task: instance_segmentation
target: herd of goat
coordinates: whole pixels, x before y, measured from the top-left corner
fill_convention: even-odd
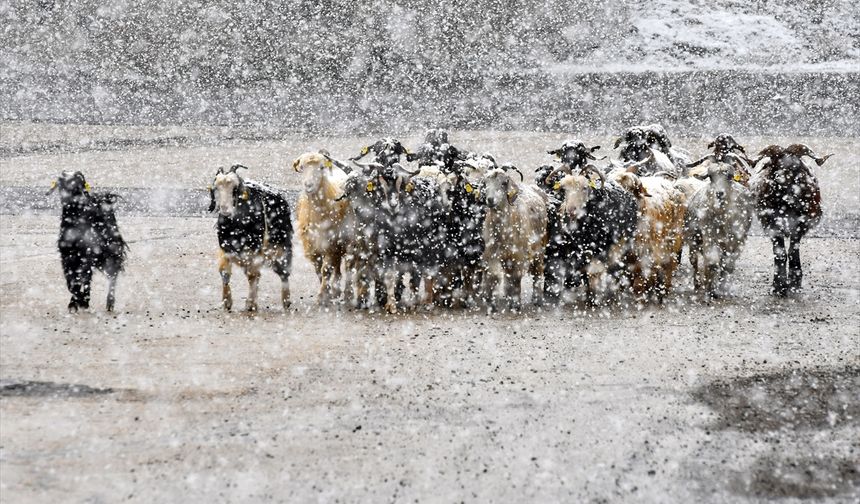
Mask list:
[[[633,126],[614,143],[620,158],[607,161],[594,153],[601,148],[570,140],[549,153],[559,161],[536,168],[533,183],[514,165],[497,163],[491,155],[468,152],[450,144],[445,130],[430,130],[418,152],[410,152],[397,140],[385,138],[363,148],[356,157],[340,161],[325,151],[302,153],[291,166],[304,177],[296,209],[297,232],[319,281],[318,303],[343,302],[361,308],[381,307],[392,313],[404,308],[407,297],[420,303],[450,307],[486,304],[493,309],[518,309],[522,302],[522,278],[531,277],[534,304],[561,301],[566,292],[581,293],[590,306],[612,303],[629,290],[639,299],[660,301],[672,291],[673,277],[686,244],[696,291],[707,297],[720,296],[743,248],[754,214],[772,240],[774,256],[773,294],[781,296],[801,290],[800,240],[821,219],[820,188],[805,155],[821,166],[830,156],[819,157],[807,145],[768,146],[752,159],[730,135],[720,135],[707,146],[713,152],[693,163],[686,152],[673,146],[661,126]],[[269,266],[281,277],[283,308],[289,307],[293,225],[289,201],[284,191],[243,177],[236,166],[218,169],[210,189],[210,212],[218,211],[217,229],[223,308],[232,309],[230,282],[233,265],[242,269],[250,282],[246,310],[255,311],[261,267]],[[91,194],[81,172],[65,173],[56,181],[63,204],[59,249],[71,298],[70,311],[88,307],[92,269],[101,269],[109,278],[108,310],[113,309],[115,277],[122,270],[127,248],[117,228],[112,194]]]

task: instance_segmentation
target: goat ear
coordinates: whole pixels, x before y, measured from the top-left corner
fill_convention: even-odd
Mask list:
[[[214,189],[210,185],[209,189],[210,199],[210,204],[208,210],[209,212],[213,212],[215,209],[216,204],[215,199]]]
[[[617,149],[620,145],[621,143],[624,139],[624,137],[619,137],[615,140],[614,145],[614,149]]]
[[[715,141],[711,141],[711,142],[707,144],[707,148],[710,149],[714,147],[715,145]]]

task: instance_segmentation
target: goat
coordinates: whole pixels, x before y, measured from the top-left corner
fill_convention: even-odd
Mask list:
[[[656,295],[658,301],[671,292],[673,276],[679,260],[679,256],[683,243],[683,227],[686,201],[683,193],[675,187],[672,181],[660,176],[641,177],[629,171],[609,173],[612,178],[637,198],[639,207],[636,232],[634,239],[634,260],[630,269],[635,295]]]
[[[347,242],[346,255],[348,259],[346,263],[353,279],[352,285],[353,289],[351,304],[360,308],[370,308],[369,294],[370,287],[374,286],[376,301],[381,306],[387,305],[387,297],[382,274],[382,267],[378,260],[381,256],[381,244],[387,240],[388,228],[388,220],[381,210],[384,195],[379,185],[376,172],[372,168],[368,170],[354,171],[349,174],[344,185],[343,194],[337,199],[348,201],[348,209],[344,228],[352,237]]]
[[[65,171],[53,182],[47,194],[59,189],[62,209],[58,246],[67,287],[72,296],[67,308],[71,312],[89,308],[93,268],[101,271],[108,277],[107,311],[113,311],[115,303],[115,288],[118,275],[124,268],[128,246],[121,235],[117,223],[114,206],[117,196],[111,193],[91,193],[89,185],[80,171],[72,172]]]
[[[465,153],[461,151],[449,143],[447,132],[441,129],[431,129],[426,132],[424,143],[418,151],[414,153],[407,153],[406,158],[407,161],[418,161],[418,167],[435,166],[446,173],[453,172],[455,162],[465,159]]]
[[[633,239],[637,222],[637,203],[633,196],[612,180],[608,179],[597,167],[589,164],[574,171],[565,165],[546,178],[550,179],[561,173],[563,177],[553,186],[560,196],[560,201],[554,205],[554,214],[550,220],[552,234],[547,250],[546,294],[554,299],[561,294],[563,288],[585,284],[588,304],[596,305],[603,301],[605,296],[620,288],[624,280],[625,266],[633,250]]]
[[[775,271],[773,281],[773,293],[778,296],[799,292],[802,286],[802,270],[800,256],[800,242],[809,230],[819,223],[822,215],[820,186],[812,170],[802,159],[803,155],[810,157],[820,166],[833,155],[819,157],[807,145],[794,144],[784,148],[777,145],[771,145],[762,150],[753,165],[763,164],[750,183],[756,198],[757,215],[764,231],[771,237],[774,255]],[[790,240],[788,252],[785,246],[786,237]]]
[[[504,282],[505,298],[511,308],[518,309],[521,303],[521,280],[527,270],[531,275],[533,282],[533,303],[540,304],[543,298],[544,252],[547,242],[547,195],[536,186],[522,184],[522,173],[513,166],[504,165],[490,170],[484,178],[485,203],[487,207],[483,227],[485,247],[483,258],[486,265],[486,272],[484,280],[485,294],[492,306],[496,308],[496,289]],[[515,170],[520,176],[519,183],[510,175]]]
[[[393,164],[391,169],[384,169],[377,179],[385,197],[381,207],[387,214],[388,222],[386,239],[382,248],[384,277],[387,292],[385,309],[391,314],[397,311],[398,294],[404,274],[409,273],[411,286],[415,292],[423,278],[425,286],[425,303],[433,304],[436,290],[434,285],[443,261],[448,209],[444,204],[440,187],[434,178],[419,177],[417,172],[410,172],[398,164]]]
[[[287,309],[290,304],[289,278],[291,270],[293,232],[289,204],[286,196],[276,189],[242,178],[237,172],[243,165],[233,165],[227,171],[219,167],[210,190],[210,213],[218,209],[217,234],[220,251],[218,267],[222,280],[222,304],[226,311],[232,310],[232,296],[229,283],[233,263],[243,268],[249,283],[249,293],[245,309],[251,313],[257,310],[257,295],[261,266],[269,265],[281,279],[281,296],[283,308]]]
[[[300,155],[293,163],[293,169],[297,172],[304,172],[303,190],[298,199],[296,211],[299,236],[302,241],[305,255],[313,265],[320,282],[318,302],[323,305],[338,297],[342,263],[346,250],[348,238],[344,224],[347,210],[348,202],[336,199],[343,194],[343,187],[347,177],[345,171],[333,163],[332,159],[324,154],[311,152]]]
[[[717,163],[726,163],[735,167],[735,180],[742,184],[747,185],[750,175],[751,163],[753,162],[747,158],[745,148],[741,145],[737,143],[731,135],[721,134],[708,144],[708,149],[713,148],[713,153],[707,155],[694,162],[690,163],[685,166],[689,169],[694,168],[706,162]],[[694,175],[701,179],[707,174],[707,170],[702,170],[696,171],[689,171],[689,175]]]
[[[646,126],[635,126],[628,129],[623,136],[617,138],[614,145],[616,149],[624,144],[620,154],[620,158],[624,164],[637,163],[643,163],[638,172],[644,176],[663,171],[678,177],[686,174],[686,166],[690,160],[687,152],[672,146],[665,129],[659,123]]]
[[[399,163],[402,155],[409,155],[410,153],[398,140],[391,138],[383,138],[370,145],[363,147],[358,155],[349,159],[353,161],[357,161],[372,152],[373,156],[372,162],[380,164],[384,167],[391,167],[394,163]]]
[[[719,287],[733,271],[746,239],[752,219],[754,204],[751,194],[739,181],[741,177],[737,168],[729,163],[714,162],[710,164],[706,173],[696,176],[709,181],[689,198],[685,214],[684,237],[690,249],[690,261],[694,271],[694,288],[710,297],[717,297]]]
[[[439,300],[442,304],[451,305],[455,301],[454,294],[457,289],[462,289],[461,295],[456,301],[468,306],[475,305],[484,270],[483,254],[485,246],[482,232],[485,213],[485,206],[483,200],[483,185],[481,180],[473,178],[476,173],[470,171],[470,166],[465,163],[456,163],[447,184],[440,189],[444,192],[448,208],[445,216],[446,222],[446,232],[442,264],[442,273],[439,288]]]

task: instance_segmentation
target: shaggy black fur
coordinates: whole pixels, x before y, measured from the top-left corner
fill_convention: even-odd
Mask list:
[[[109,284],[106,309],[111,312],[114,306],[116,277],[123,269],[128,247],[121,235],[117,224],[114,206],[117,196],[110,193],[95,194],[90,192],[83,174],[79,171],[62,173],[51,190],[59,189],[62,206],[62,213],[58,245],[64,274],[68,289],[72,295],[68,307],[70,311],[89,308],[92,276],[93,268],[102,271],[108,278]]]

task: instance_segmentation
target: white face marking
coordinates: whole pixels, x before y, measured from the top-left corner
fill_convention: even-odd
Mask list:
[[[235,211],[234,190],[239,184],[239,176],[235,173],[220,173],[215,176],[214,187],[216,204],[220,214],[227,217],[231,217]]]

